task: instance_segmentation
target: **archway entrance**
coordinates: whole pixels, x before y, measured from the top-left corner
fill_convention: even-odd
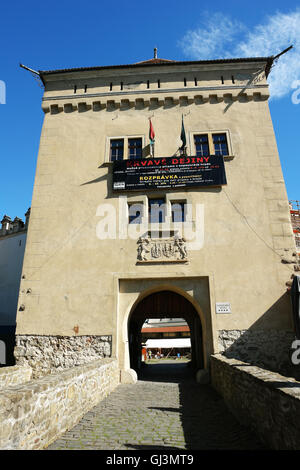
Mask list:
[[[183,296],[173,291],[165,290],[150,294],[139,302],[134,308],[129,316],[128,325],[129,352],[130,356],[130,368],[134,369],[139,374],[141,363],[142,339],[141,330],[146,319],[155,318],[183,318],[187,323],[190,329],[191,351],[191,365],[193,370],[196,371],[204,367],[203,353],[202,326],[199,316],[195,308],[190,301]]]

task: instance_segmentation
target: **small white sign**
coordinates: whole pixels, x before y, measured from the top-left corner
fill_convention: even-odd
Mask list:
[[[124,189],[125,187],[125,182],[114,182],[114,189]]]
[[[231,313],[231,306],[229,302],[224,302],[222,303],[216,303],[216,313],[224,314]]]

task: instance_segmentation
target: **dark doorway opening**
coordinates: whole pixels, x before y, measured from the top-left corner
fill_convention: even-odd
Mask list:
[[[7,367],[14,366],[15,364],[14,350],[15,344],[15,332],[16,326],[0,326],[0,367]]]
[[[183,318],[187,323],[190,330],[191,352],[190,361],[186,365],[191,373],[204,368],[202,332],[202,325],[198,314],[192,303],[183,296],[175,292],[167,290],[163,290],[149,295],[141,300],[134,308],[130,315],[128,323],[129,352],[130,356],[130,367],[136,371],[139,379],[145,376],[146,371],[142,361],[142,337],[141,330],[146,319],[155,318],[155,319],[164,318]],[[166,375],[166,370],[167,363],[161,364],[155,369],[152,367],[151,377],[156,369],[159,376],[168,376],[170,380],[173,375],[179,373],[179,376],[184,376],[183,366],[169,367],[169,373]]]

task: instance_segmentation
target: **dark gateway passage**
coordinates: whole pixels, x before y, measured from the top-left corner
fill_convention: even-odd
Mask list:
[[[130,367],[136,371],[139,377],[143,373],[140,361],[142,346],[142,337],[141,332],[142,326],[147,318],[183,318],[189,326],[191,342],[191,354],[190,369],[194,374],[198,369],[202,369],[204,364],[203,353],[202,325],[198,314],[192,303],[183,296],[175,292],[163,290],[149,295],[140,301],[134,308],[129,318],[128,325],[129,348],[130,356]],[[179,369],[173,368],[174,372]],[[159,368],[153,370],[158,372]]]

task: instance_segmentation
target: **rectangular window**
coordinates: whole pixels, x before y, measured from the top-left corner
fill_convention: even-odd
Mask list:
[[[184,202],[171,202],[171,208],[172,222],[184,222],[186,219],[186,203]]]
[[[229,152],[227,138],[227,133],[210,133],[204,134],[194,135],[194,139],[195,151],[196,156],[200,157],[212,155],[223,156],[229,155]]]
[[[149,199],[148,201],[149,219],[149,223],[161,223],[165,221],[165,216],[166,208],[165,199],[161,198],[162,199]]]
[[[107,146],[109,153],[109,155],[106,160],[111,162],[124,160],[129,159],[134,160],[143,159],[143,151],[144,141],[143,137],[116,136],[109,139],[109,142]]]
[[[141,203],[130,203],[132,204],[128,204],[128,213],[129,217],[128,222],[130,224],[141,224],[142,222],[143,208],[143,204]]]
[[[124,154],[124,139],[111,139],[110,142],[110,160],[112,161],[123,160]]]
[[[200,135],[195,135],[194,138],[196,152],[196,156],[208,156],[209,154],[209,149],[208,136],[207,134],[204,134]]]
[[[129,138],[128,141],[128,158],[133,160],[142,158],[142,138]]]
[[[223,156],[228,155],[228,148],[226,134],[224,133],[220,134],[213,134],[213,138],[214,152],[215,155],[221,155]]]

